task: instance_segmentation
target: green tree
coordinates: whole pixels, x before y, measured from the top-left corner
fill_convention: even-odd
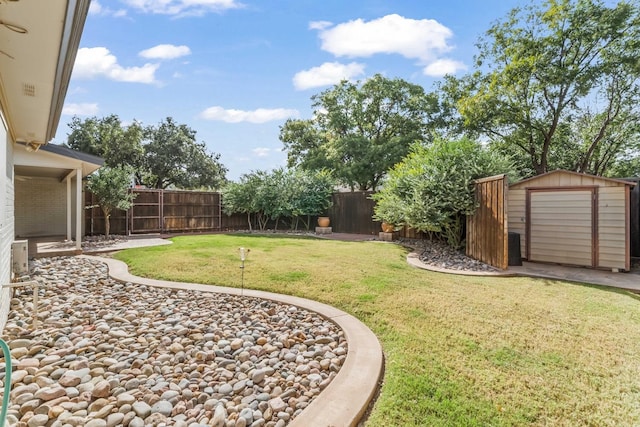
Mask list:
[[[130,166],[112,167],[104,166],[88,177],[87,188],[95,197],[98,205],[102,210],[105,220],[105,237],[109,238],[110,232],[110,217],[113,210],[118,209],[126,210],[130,208],[133,203],[135,196],[130,190],[133,178],[133,170]]]
[[[409,152],[409,148],[415,141],[427,141],[430,137],[431,118],[439,109],[436,95],[427,95],[421,86],[412,84],[400,79],[388,79],[378,74],[363,83],[353,83],[345,81],[312,97],[313,118],[308,120],[288,119],[280,129],[280,139],[287,151],[289,167],[300,167],[307,170],[330,170],[339,183],[362,190],[375,189],[389,168],[402,159]]]
[[[377,203],[374,209],[374,219],[391,223],[397,226],[407,225],[419,231],[434,233],[440,236],[450,245],[456,248],[463,246],[464,242],[463,228],[466,215],[472,214],[476,209],[473,191],[473,180],[502,173],[506,173],[515,178],[512,164],[507,158],[483,148],[480,144],[466,138],[454,141],[438,139],[428,147],[418,144],[414,145],[412,152],[391,170],[380,191],[371,196]]]
[[[232,182],[227,184],[223,190],[223,211],[228,215],[235,213],[247,214],[249,229],[252,230],[253,219],[257,223],[260,230],[265,230],[271,220],[277,230],[281,220],[288,220],[292,229],[296,229],[300,220],[305,224],[305,228],[309,229],[310,217],[322,214],[331,206],[331,198],[334,185],[334,181],[326,171],[305,171],[297,169],[287,169],[279,168],[272,171],[256,171],[242,175],[238,183]]]
[[[123,126],[117,114],[102,118],[93,117],[83,120],[75,116],[69,124],[71,130],[67,137],[66,145],[70,148],[83,152],[101,157],[105,160],[105,165],[113,167],[129,165],[136,169],[140,168],[144,151],[142,146],[143,126],[135,120],[130,126]]]
[[[239,182],[230,182],[226,183],[222,190],[222,206],[224,214],[231,215],[235,213],[246,214],[249,230],[252,231],[253,227],[252,215],[255,215],[258,211],[255,196],[258,188],[261,184],[261,180],[258,174],[252,173],[250,174],[243,174],[240,178]]]
[[[196,132],[184,124],[178,124],[170,117],[168,117],[156,127],[149,127],[145,130],[144,155],[144,173],[141,177],[142,182],[149,187],[161,189],[167,188],[172,186],[180,188],[202,188],[217,189],[221,187],[225,180],[226,169],[220,161],[220,155],[208,153],[204,144],[196,142]]]
[[[308,171],[300,169],[295,169],[291,174],[288,193],[290,198],[291,212],[292,219],[291,224],[292,228],[297,229],[299,220],[303,222],[305,229],[309,230],[310,226],[311,217],[324,214],[332,205],[332,195],[334,191],[335,182],[328,170]]]
[[[639,80],[640,22],[638,4],[622,1],[610,8],[599,0],[549,0],[523,8],[514,9],[505,19],[492,26],[480,41],[475,72],[460,79],[450,78],[441,86],[445,93],[454,99],[468,131],[477,132],[490,139],[494,148],[528,161],[526,166],[537,175],[559,166],[582,172],[603,174],[626,149],[628,140],[620,136],[635,132],[630,127],[637,122],[640,97]]]

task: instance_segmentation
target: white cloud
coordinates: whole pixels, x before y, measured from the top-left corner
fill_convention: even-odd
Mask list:
[[[213,106],[204,110],[199,116],[207,120],[223,121],[229,123],[238,123],[242,122],[257,123],[264,123],[276,120],[283,120],[291,117],[295,117],[299,116],[299,112],[294,109],[285,109],[281,108],[273,109],[268,109],[260,108],[252,111],[248,111],[233,109],[228,109],[218,106]]]
[[[102,76],[115,81],[145,83],[156,83],[155,76],[155,72],[160,65],[147,63],[140,67],[124,67],[119,64],[116,57],[106,47],[95,47],[93,48],[80,48],[77,53],[73,74],[77,78],[94,78]]]
[[[368,22],[358,19],[326,28],[320,30],[319,36],[322,41],[322,49],[339,57],[343,56],[352,57],[367,57],[377,54],[398,54],[411,59],[418,59],[422,64],[426,64],[435,58],[441,53],[453,49],[446,41],[454,35],[449,29],[435,20],[427,19],[415,20],[392,14]]]
[[[272,151],[268,148],[263,147],[259,147],[252,149],[252,151],[257,157],[266,157],[268,156],[270,151]]]
[[[308,70],[301,71],[295,74],[293,78],[294,87],[299,90],[331,85],[338,83],[344,79],[349,80],[357,76],[364,74],[365,65],[354,62],[347,64],[343,64],[336,62],[328,62]]]
[[[222,12],[226,10],[241,8],[245,5],[235,0],[123,0],[126,4],[142,12],[147,13],[169,15],[173,15],[177,17],[188,16],[201,16],[211,12]]]
[[[439,59],[431,63],[423,69],[423,73],[428,76],[435,77],[441,77],[448,74],[454,74],[458,71],[467,69],[466,65],[462,62],[449,59]]]
[[[62,112],[63,115],[76,116],[92,116],[97,114],[99,110],[97,103],[70,103],[64,105]]]
[[[169,44],[161,44],[139,52],[139,56],[149,59],[173,59],[192,54],[189,47],[185,45],[178,46]]]
[[[126,9],[120,9],[114,10],[104,6],[96,0],[94,0],[90,3],[89,12],[90,15],[103,16],[124,17],[127,13]]]
[[[329,21],[313,21],[309,23],[309,29],[314,30],[323,30],[333,25],[333,23]]]

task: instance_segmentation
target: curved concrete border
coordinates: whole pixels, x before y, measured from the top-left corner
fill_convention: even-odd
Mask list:
[[[383,355],[381,346],[377,338],[368,327],[351,315],[328,305],[298,297],[245,289],[243,294],[247,296],[276,301],[297,306],[317,313],[333,321],[344,331],[348,346],[347,356],[341,370],[331,382],[306,409],[289,424],[290,427],[321,427],[356,426],[363,416],[369,404],[376,394],[379,380],[383,370]],[[219,286],[167,281],[144,278],[132,275],[128,271],[128,266],[123,262],[111,258],[83,255],[80,257],[101,261],[108,265],[110,276],[116,280],[158,287],[193,290],[241,295],[241,289]]]
[[[482,276],[505,277],[513,277],[521,275],[513,272],[501,271],[494,272],[488,271],[474,271],[460,270],[446,269],[426,264],[420,261],[419,254],[415,252],[412,252],[407,255],[407,263],[414,267],[431,271],[450,274],[473,276]]]

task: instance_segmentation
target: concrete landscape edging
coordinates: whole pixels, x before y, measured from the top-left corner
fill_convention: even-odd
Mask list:
[[[356,426],[363,416],[376,394],[383,369],[383,355],[382,348],[377,338],[369,328],[353,316],[329,305],[299,297],[245,289],[242,295],[285,303],[313,311],[337,324],[344,331],[348,347],[347,356],[342,367],[334,379],[303,412],[289,423],[289,427],[323,427]],[[129,273],[127,264],[118,260],[96,256],[81,255],[81,257],[100,261],[107,264],[110,277],[119,281],[158,287],[221,293],[233,295],[241,295],[241,289],[227,287],[151,279],[135,276]]]

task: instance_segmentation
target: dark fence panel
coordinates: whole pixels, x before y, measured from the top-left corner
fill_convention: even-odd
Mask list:
[[[227,215],[223,214],[221,221],[221,229],[226,231],[233,230],[245,230],[249,228],[247,214],[237,214]]]
[[[85,209],[84,213],[85,219],[85,235],[95,235],[104,234],[104,226],[105,224],[103,212],[97,205],[94,195],[88,191],[84,192],[85,202]],[[123,235],[127,233],[128,228],[127,219],[128,219],[127,212],[123,210],[116,210],[111,213],[110,226],[110,233]]]
[[[220,207],[221,197],[219,193],[209,192],[170,191],[164,191],[162,210],[163,224],[163,232],[201,231],[218,230],[221,226],[221,211]]]
[[[377,235],[381,228],[381,223],[373,220],[372,217],[375,203],[370,197],[373,192],[342,192],[333,194],[333,206],[327,211],[331,221],[332,231],[340,233],[367,234]]]

